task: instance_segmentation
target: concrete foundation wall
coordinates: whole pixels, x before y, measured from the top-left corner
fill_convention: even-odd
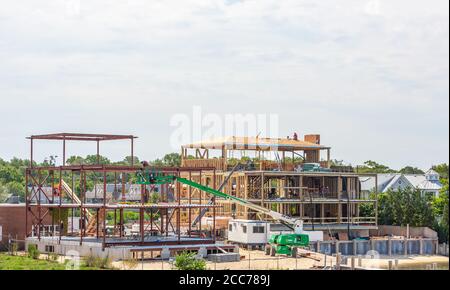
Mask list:
[[[121,247],[111,247],[107,248],[103,251],[100,243],[94,243],[84,242],[82,246],[80,246],[79,242],[63,241],[59,245],[57,239],[53,240],[48,240],[48,239],[39,241],[36,239],[32,239],[28,238],[26,241],[26,249],[30,243],[31,244],[37,245],[38,249],[41,253],[46,253],[46,246],[50,245],[54,246],[54,253],[61,255],[71,256],[77,253],[80,257],[84,257],[92,255],[96,257],[104,258],[108,257],[113,260],[129,259],[131,256],[129,248]]]
[[[363,256],[367,254],[371,251],[375,251],[380,255],[385,255],[389,256],[396,255],[433,255],[438,254],[438,241],[435,239],[410,239],[406,240],[402,239],[375,239],[371,240],[336,241],[312,242],[312,248],[314,251],[329,255],[339,253],[343,255],[354,256],[361,255]]]
[[[403,255],[405,254],[404,247],[405,241],[401,240],[393,240],[391,243],[391,254],[394,255]]]
[[[379,225],[377,230],[370,230],[370,236],[407,236],[407,231],[408,231],[406,226],[397,226]],[[438,233],[433,230],[427,227],[409,227],[409,237],[420,237],[434,239],[438,238]]]

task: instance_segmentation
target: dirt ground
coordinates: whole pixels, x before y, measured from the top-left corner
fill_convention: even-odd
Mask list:
[[[437,265],[438,269],[449,269],[449,258],[444,256],[411,256],[407,257],[401,256],[394,256],[390,257],[384,256],[377,259],[362,259],[362,266],[366,268],[370,268],[389,269],[389,261],[392,261],[393,265],[395,265],[395,260],[398,260],[398,269],[427,269],[427,266],[432,267],[433,263]],[[350,258],[347,262],[347,265],[350,265]]]
[[[330,268],[336,264],[336,258],[316,253],[313,253],[310,258],[304,257],[295,258],[284,256],[278,256],[274,257],[268,256],[262,251],[249,251],[244,249],[240,249],[241,261],[239,262],[219,263],[207,262],[207,268],[211,270],[304,270],[322,268],[326,265]],[[397,269],[401,270],[416,269],[432,269],[434,263],[437,269],[449,270],[449,257],[441,256],[412,256],[408,257],[400,256],[382,256],[378,259],[371,259],[361,258],[361,267],[369,269],[388,269],[390,260],[394,266],[397,259],[398,263]],[[139,261],[132,266],[134,270],[170,270],[174,269],[172,261],[144,261],[144,264]],[[111,263],[115,269],[130,270],[130,265],[121,261]],[[59,256],[58,262],[62,263],[70,257]],[[355,257],[355,266],[359,266],[358,259],[359,258]],[[351,258],[347,258],[347,265],[350,266],[351,262]],[[47,255],[42,254],[40,259],[47,259]],[[26,255],[26,252],[20,254]]]
[[[296,270],[321,269],[325,264],[330,268],[336,264],[336,258],[315,253],[309,258],[303,257],[295,258],[284,256],[275,256],[277,257],[266,256],[263,251],[250,251],[240,248],[241,262],[217,263],[207,262],[207,268],[210,270]],[[398,260],[398,269],[427,269],[427,264],[429,268],[435,263],[438,269],[448,269],[449,265],[449,258],[442,256],[417,256],[405,257],[401,256],[397,257],[393,256],[391,257],[381,257],[378,259],[361,259],[361,266],[370,269],[388,269],[389,261]],[[174,268],[171,261],[144,261],[144,263],[138,262],[136,266],[135,270],[171,270]],[[116,269],[128,269],[122,262],[114,262],[113,265]],[[358,266],[357,258],[355,258],[355,266]],[[350,266],[350,257],[347,261],[347,265]]]
[[[304,257],[295,258],[284,256],[275,256],[277,257],[266,256],[263,251],[249,251],[244,249],[240,249],[241,261],[239,262],[219,263],[207,262],[207,268],[210,270],[285,270],[296,270],[294,269],[302,270],[311,269],[317,266],[323,266],[325,263],[325,255],[314,253],[312,257],[308,258]],[[135,270],[169,270],[173,269],[172,263],[167,261],[144,261],[144,263],[139,262]],[[113,266],[119,269],[124,269],[122,262],[114,262]],[[331,263],[335,264],[335,258],[327,256],[327,264],[330,265]]]

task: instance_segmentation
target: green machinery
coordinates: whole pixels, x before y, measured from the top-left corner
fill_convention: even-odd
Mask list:
[[[309,246],[309,236],[306,234],[280,234],[278,235],[272,235],[268,246],[266,246],[266,254],[274,256],[276,254],[289,255],[296,256],[296,248],[305,248]]]
[[[281,254],[292,255],[294,254],[293,249],[300,247],[308,247],[310,242],[309,235],[303,231],[303,222],[302,220],[283,215],[278,212],[254,204],[246,200],[226,194],[222,192],[181,177],[169,175],[163,175],[157,172],[151,172],[147,170],[137,172],[138,179],[137,184],[166,184],[176,181],[198,189],[217,197],[232,201],[238,204],[256,211],[259,213],[268,215],[286,225],[294,230],[295,234],[281,234],[272,236],[266,249],[266,254]],[[268,248],[271,251],[268,253]]]

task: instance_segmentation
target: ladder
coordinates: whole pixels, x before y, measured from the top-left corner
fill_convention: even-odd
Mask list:
[[[62,188],[75,203],[80,205],[82,204],[81,201],[77,195],[75,194],[74,193],[68,184],[63,180],[61,180],[61,184]],[[84,213],[87,218],[90,219],[94,216],[86,209],[84,209]]]
[[[90,236],[94,236],[97,231],[97,217],[91,213],[90,213],[88,209],[84,208],[83,207],[83,212],[85,217],[86,217],[87,222],[86,229],[86,234]],[[76,195],[68,184],[63,180],[61,180],[61,186],[62,188],[75,203],[80,205],[82,204],[80,198]],[[104,210],[100,210],[99,213],[99,221],[101,225],[105,216]]]

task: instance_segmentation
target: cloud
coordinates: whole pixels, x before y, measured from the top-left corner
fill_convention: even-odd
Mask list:
[[[0,131],[3,136],[3,156],[26,155],[28,149],[19,149],[26,134],[52,131],[90,131],[134,133],[143,136],[142,142],[151,142],[152,146],[144,146],[140,154],[150,159],[167,151],[170,115],[177,113],[189,113],[193,105],[201,104],[205,111],[222,114],[233,112],[277,112],[280,116],[283,134],[294,130],[322,133],[324,142],[334,147],[335,157],[355,162],[378,158],[396,166],[415,162],[423,168],[435,162],[448,160],[448,81],[449,45],[448,1],[354,1],[245,0],[241,1],[219,0],[87,1],[83,0],[43,1],[20,0],[3,4],[0,14],[0,86],[2,104],[0,112],[4,118],[21,118],[14,128],[0,124]],[[390,143],[401,144],[406,142],[409,146],[408,153],[392,151]],[[360,145],[348,145],[350,139],[365,140],[364,151]],[[423,153],[423,147],[433,144],[432,152]]]

